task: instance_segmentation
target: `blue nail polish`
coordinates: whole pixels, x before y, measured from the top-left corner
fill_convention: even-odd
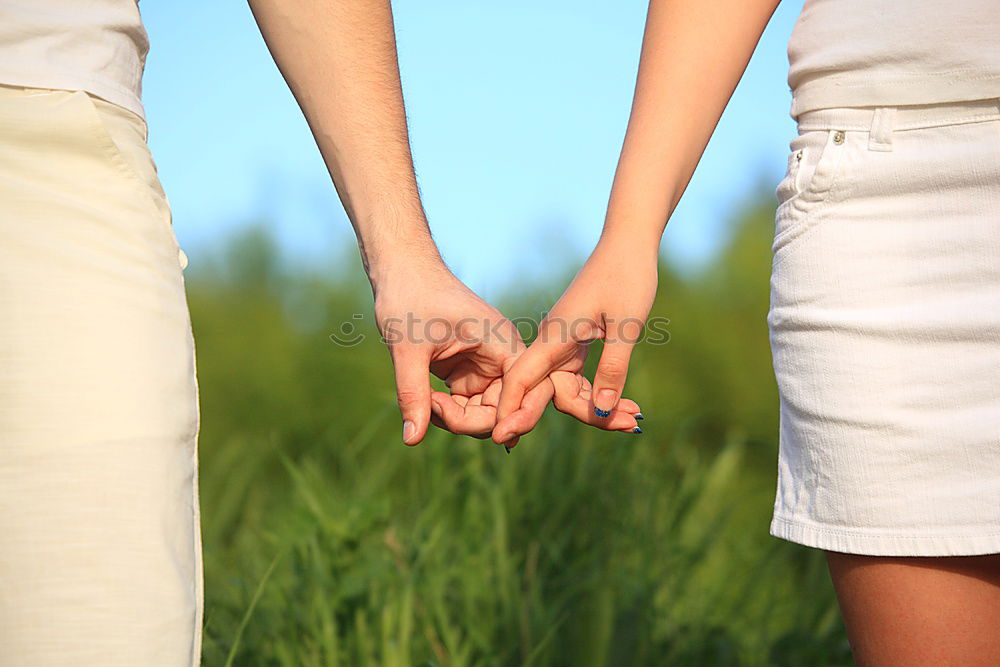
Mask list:
[[[611,414],[611,410],[602,410],[595,406],[594,411],[597,417],[606,418]]]
[[[511,450],[509,446],[505,445],[504,445],[506,452],[509,454]]]
[[[637,420],[642,420],[644,419],[644,415],[640,412],[635,414],[634,417]]]
[[[636,434],[642,434],[643,432],[641,428],[637,426],[634,428],[633,428],[632,432]]]

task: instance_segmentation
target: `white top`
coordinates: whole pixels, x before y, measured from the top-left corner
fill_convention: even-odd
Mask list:
[[[788,46],[789,68],[788,83],[793,95],[792,117],[816,108],[855,106],[890,106],[964,101],[1000,97],[1000,0],[806,0]]]
[[[144,116],[141,100],[141,81],[149,45],[146,32],[142,24],[136,0],[0,0],[0,83],[17,86],[82,90]]]

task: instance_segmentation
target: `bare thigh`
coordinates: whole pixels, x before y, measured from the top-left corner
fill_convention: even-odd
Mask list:
[[[927,665],[953,665],[967,667],[1000,665],[1000,554],[954,557],[882,557],[826,552],[829,567],[856,661],[860,667]]]

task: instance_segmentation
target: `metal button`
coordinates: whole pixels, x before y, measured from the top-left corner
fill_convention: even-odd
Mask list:
[[[843,143],[845,138],[845,133],[842,131],[835,131],[833,138],[833,142],[839,145]]]
[[[803,153],[800,149],[796,154],[795,158],[797,162],[801,161],[803,157]]]

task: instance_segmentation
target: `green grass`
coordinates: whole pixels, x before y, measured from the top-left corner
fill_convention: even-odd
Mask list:
[[[763,206],[744,215],[717,266],[686,280],[664,265],[655,315],[670,318],[670,344],[637,346],[627,393],[639,401],[646,416],[643,436],[597,432],[550,412],[509,456],[498,445],[435,431],[415,449],[401,445],[389,361],[371,326],[370,296],[353,259],[330,262],[343,270],[325,275],[293,267],[259,230],[231,241],[226,251],[187,276],[197,345],[202,404],[201,475],[206,581],[204,664],[316,666],[659,665],[793,665],[850,664],[849,651],[821,553],[768,536],[776,473],[777,402],[767,340],[769,249],[773,210]],[[557,298],[561,285],[502,303],[509,316],[538,313]],[[357,312],[369,340],[353,349],[335,346],[327,336]]]

